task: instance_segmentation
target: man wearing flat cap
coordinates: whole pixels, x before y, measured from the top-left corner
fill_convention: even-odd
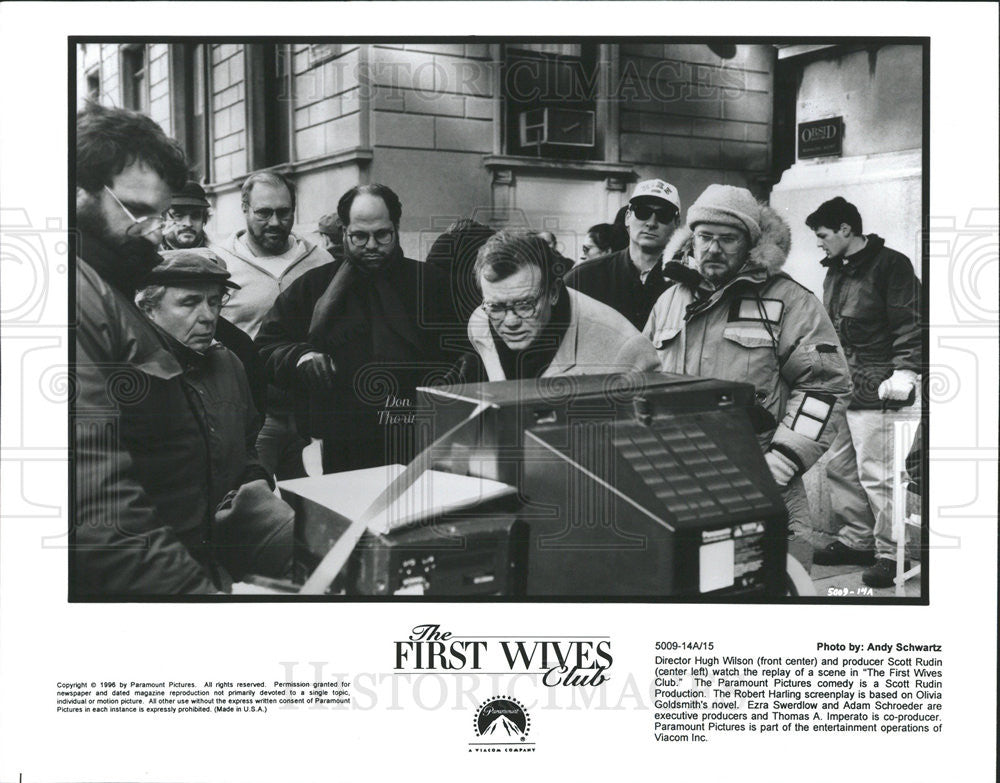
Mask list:
[[[330,213],[322,216],[318,222],[317,231],[323,247],[335,261],[342,261],[344,257],[343,232],[343,225],[337,213]]]
[[[629,246],[623,250],[584,261],[569,271],[564,278],[566,285],[613,308],[623,315],[638,329],[642,329],[655,302],[667,287],[667,282],[662,275],[661,260],[665,246],[677,227],[681,205],[676,187],[660,179],[641,181],[634,190],[627,209],[625,221],[629,237]]]
[[[259,463],[254,446],[260,424],[240,359],[213,338],[218,317],[229,291],[238,289],[227,271],[194,250],[164,251],[164,261],[149,273],[135,296],[136,305],[155,327],[164,350],[158,358],[158,372],[151,373],[145,394],[121,408],[121,439],[132,458],[134,472],[155,512],[167,522],[178,550],[173,557],[193,559],[218,588],[225,589],[230,582],[252,572],[282,578],[291,566],[293,512],[273,494],[273,479]]]
[[[202,248],[207,247],[209,242],[205,232],[205,226],[208,220],[210,205],[204,190],[197,182],[187,181],[181,190],[174,192],[171,197],[170,206],[165,214],[166,222],[163,229],[163,235],[160,250]]]
[[[829,447],[835,431],[830,422],[846,406],[852,387],[848,366],[836,334],[820,300],[781,270],[791,245],[788,224],[772,209],[759,203],[747,189],[724,185],[710,185],[688,210],[686,227],[678,230],[665,250],[665,274],[676,282],[656,302],[643,333],[654,342],[663,371],[751,383],[756,389],[755,424],[768,467],[783,494],[793,532],[803,532],[809,525],[809,509],[801,477]]]

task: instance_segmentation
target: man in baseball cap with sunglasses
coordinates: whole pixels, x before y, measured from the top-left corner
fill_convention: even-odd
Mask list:
[[[629,235],[629,246],[623,250],[583,262],[572,269],[564,278],[566,285],[610,306],[622,314],[638,329],[642,329],[655,302],[667,287],[667,283],[661,272],[661,257],[666,244],[677,227],[681,204],[676,188],[662,179],[653,179],[638,183],[629,202],[625,225]]]

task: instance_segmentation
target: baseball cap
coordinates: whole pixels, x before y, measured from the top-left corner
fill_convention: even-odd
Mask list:
[[[216,282],[232,289],[242,288],[230,280],[230,273],[205,255],[191,250],[160,251],[162,262],[149,272],[142,285],[166,285],[195,282]]]
[[[679,214],[681,210],[681,204],[677,190],[674,186],[661,179],[652,179],[639,182],[636,186],[629,201],[631,203],[640,198],[654,198],[665,201],[673,205]]]

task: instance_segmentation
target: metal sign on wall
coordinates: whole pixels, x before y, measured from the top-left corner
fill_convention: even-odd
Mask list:
[[[842,154],[843,129],[843,117],[835,117],[809,122],[799,123],[797,132],[798,158],[803,159],[825,156],[838,156]]]

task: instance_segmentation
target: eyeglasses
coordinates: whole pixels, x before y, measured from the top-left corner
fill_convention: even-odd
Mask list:
[[[284,222],[293,217],[293,208],[280,208],[276,209],[266,208],[252,209],[252,214],[257,220],[264,221],[269,221],[273,216],[277,216],[280,221]]]
[[[138,218],[126,207],[109,187],[105,184],[104,188],[129,219],[133,222],[126,231],[126,235],[132,236],[145,237],[163,228],[165,221],[163,217],[159,215],[151,215]]]
[[[742,238],[740,235],[733,234],[715,235],[705,232],[699,231],[694,234],[695,242],[704,247],[710,247],[713,242],[716,242],[723,251],[730,252],[736,250],[739,245]]]
[[[388,244],[392,241],[394,234],[394,229],[387,228],[378,230],[372,233],[357,231],[348,232],[347,236],[352,245],[357,248],[362,248],[367,246],[371,238],[374,238],[377,245],[384,245]]]
[[[630,205],[630,209],[635,217],[641,221],[645,221],[655,214],[659,222],[663,223],[667,223],[672,221],[676,215],[676,210],[671,206],[656,207],[646,204],[636,204]]]
[[[529,319],[536,315],[539,305],[545,294],[541,294],[535,297],[523,299],[510,303],[503,303],[483,302],[481,307],[491,321],[495,323],[501,323],[506,319],[507,313],[512,311],[519,319]]]

